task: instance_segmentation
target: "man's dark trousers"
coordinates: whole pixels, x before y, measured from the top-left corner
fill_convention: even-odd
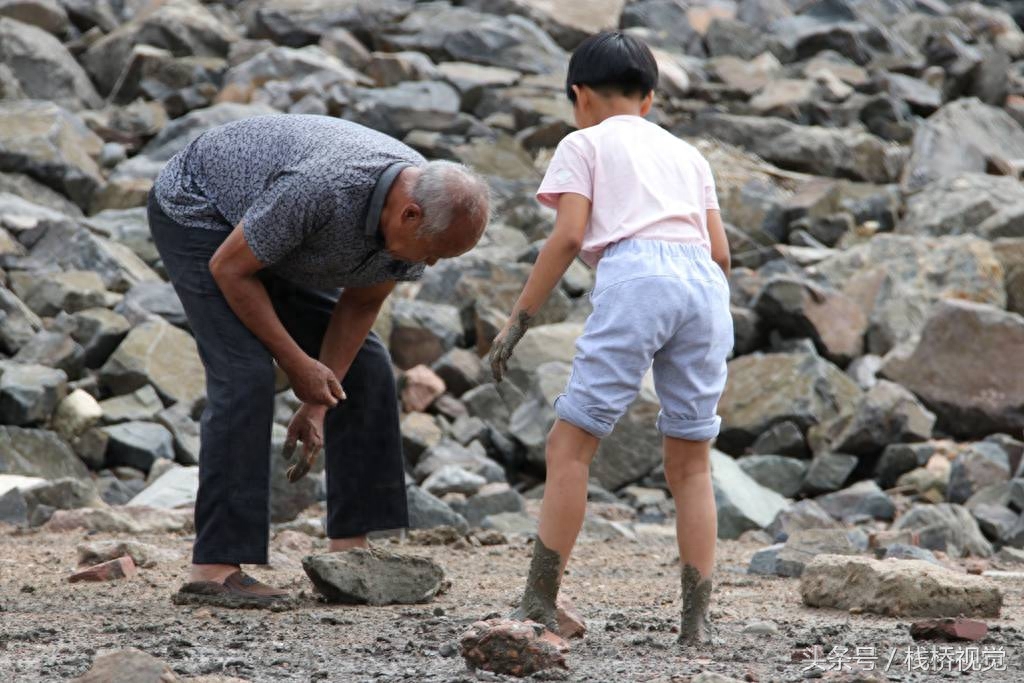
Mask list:
[[[275,372],[271,353],[232,311],[209,270],[208,261],[229,232],[181,226],[165,215],[151,192],[148,207],[150,229],[165,268],[184,307],[206,371],[207,401],[201,421],[200,480],[195,513],[196,535],[193,564],[266,564],[269,535],[270,454],[274,407]],[[388,350],[374,333],[370,333],[342,382],[348,399],[327,412],[324,429],[327,482],[327,537],[346,538],[376,530],[407,527],[408,517],[395,379]],[[309,356],[317,357],[338,293],[304,288],[265,271],[260,274],[282,324]]]

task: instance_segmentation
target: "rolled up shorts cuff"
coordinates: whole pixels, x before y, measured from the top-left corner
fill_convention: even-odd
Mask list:
[[[709,441],[718,436],[721,424],[721,418],[717,415],[703,419],[694,419],[670,417],[660,412],[657,421],[657,429],[665,436],[693,441]]]
[[[611,432],[614,426],[603,422],[588,415],[584,410],[573,404],[566,394],[561,394],[555,400],[554,409],[558,418],[583,430],[600,439],[607,437]]]

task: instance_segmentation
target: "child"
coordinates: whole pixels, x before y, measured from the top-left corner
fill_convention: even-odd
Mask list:
[[[556,599],[561,577],[585,515],[589,466],[602,438],[608,435],[637,394],[644,374],[652,366],[661,408],[656,425],[664,437],[664,472],[677,507],[677,534],[682,571],[681,644],[710,644],[712,634],[707,615],[718,523],[710,475],[710,442],[719,432],[717,405],[726,380],[726,361],[733,342],[727,278],[730,259],[709,164],[695,148],[643,118],[650,110],[659,72],[651,51],[642,42],[622,33],[608,32],[589,37],[570,57],[566,88],[579,130],[565,137],[557,148],[537,195],[539,202],[557,209],[556,223],[505,326],[495,339],[489,359],[497,381],[532,319],[577,255],[597,271],[591,298],[594,308],[576,345],[576,354],[567,388],[555,401],[557,420],[546,443],[547,478],[529,578],[516,618],[532,619],[556,631]]]

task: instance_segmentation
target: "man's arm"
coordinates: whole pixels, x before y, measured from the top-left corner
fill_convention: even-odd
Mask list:
[[[322,342],[320,354],[320,361],[332,369],[339,379],[345,376],[373,325],[384,301],[390,295],[396,284],[393,280],[367,287],[345,288],[334,309]]]
[[[242,224],[236,226],[210,259],[209,266],[212,275],[229,305],[242,322],[268,349],[288,376],[297,396],[304,401],[332,406],[343,396],[340,384],[329,368],[309,357],[287,332],[277,315],[265,287],[256,275],[264,266],[256,257],[244,238]]]

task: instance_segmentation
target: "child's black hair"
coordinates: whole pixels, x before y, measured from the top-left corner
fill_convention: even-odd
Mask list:
[[[619,32],[607,31],[591,36],[578,46],[571,56],[566,82],[566,90],[569,100],[575,104],[576,96],[572,89],[572,85],[585,85],[603,92],[612,92],[623,95],[644,97],[656,87],[658,80],[658,69],[656,61],[649,47],[639,39]]]

